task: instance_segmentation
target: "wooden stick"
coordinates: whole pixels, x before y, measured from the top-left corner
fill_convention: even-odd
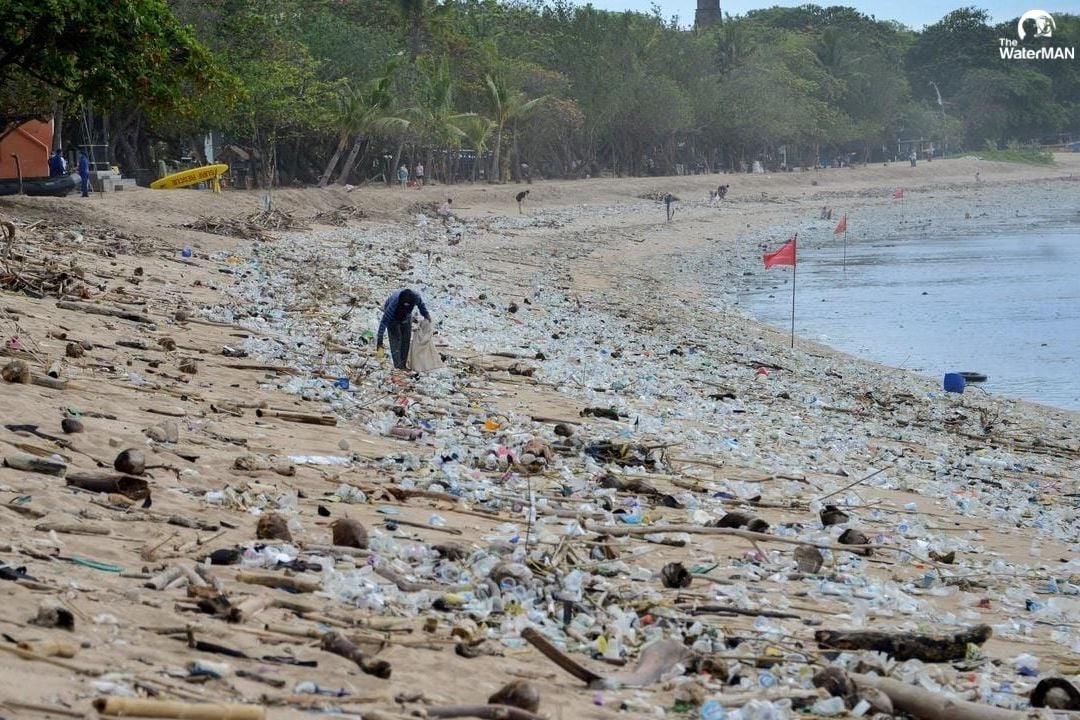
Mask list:
[[[260,585],[273,588],[287,588],[292,591],[304,593],[312,593],[318,591],[321,587],[321,582],[306,580],[300,578],[268,573],[241,572],[237,573],[236,580],[243,583]]]
[[[919,557],[900,547],[889,545],[846,545],[810,542],[734,528],[723,528],[692,525],[612,526],[605,526],[590,522],[585,527],[590,532],[614,537],[629,536],[638,536],[667,533],[678,533],[734,536],[754,541],[773,542],[785,544],[807,546],[859,554],[866,548],[903,552],[931,565],[935,563]]]
[[[99,526],[76,524],[52,523],[41,523],[33,528],[37,531],[47,532],[52,531],[59,533],[70,534],[91,535],[106,536],[111,534],[111,529]]]
[[[521,634],[523,638],[562,669],[578,679],[590,685],[603,679],[603,677],[582,665],[556,647],[544,636],[535,629],[530,627],[525,629]]]
[[[71,310],[112,317],[123,319],[154,326],[154,320],[147,316],[134,313],[122,309],[109,307],[83,302],[62,300],[57,302],[57,307],[61,309]]]
[[[113,697],[94,699],[93,706],[99,713],[109,716],[131,716],[153,718],[167,718],[181,720],[266,720],[265,707],[230,703],[217,703],[195,704],[182,702]]]
[[[326,415],[318,415],[266,409],[256,409],[256,415],[261,418],[264,417],[276,418],[291,422],[329,426],[337,426],[337,420],[334,416]]]
[[[6,652],[16,655],[22,659],[42,662],[69,670],[79,674],[90,676],[98,676],[102,674],[102,671],[92,668],[84,668],[62,660],[58,660],[38,654],[34,652],[20,648],[16,646],[5,644],[0,644],[0,651]]]
[[[56,390],[64,390],[68,389],[68,381],[47,376],[36,373],[32,373],[30,382],[34,385]]]

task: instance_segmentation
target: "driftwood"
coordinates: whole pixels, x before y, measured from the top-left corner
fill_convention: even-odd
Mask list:
[[[19,453],[4,458],[4,465],[13,469],[50,475],[61,476],[67,471],[67,464],[31,455]]]
[[[265,720],[266,716],[265,709],[261,706],[226,703],[217,703],[195,704],[186,702],[114,697],[96,699],[93,704],[96,711],[107,716],[130,716],[150,718],[168,718],[180,720]]]
[[[607,688],[634,687],[642,687],[650,685],[658,681],[676,665],[686,660],[690,652],[683,644],[672,640],[663,640],[652,643],[644,648],[634,669],[611,675],[602,675],[584,666],[556,647],[534,628],[526,628],[520,636],[565,671],[593,687]]]
[[[116,493],[134,500],[140,500],[150,497],[150,490],[148,482],[144,479],[120,473],[75,472],[68,475],[65,479],[68,486],[99,493]]]
[[[821,648],[844,650],[867,650],[885,653],[899,661],[917,659],[927,662],[946,662],[965,658],[968,644],[982,645],[991,637],[992,631],[989,625],[978,625],[968,630],[948,636],[934,636],[899,633],[888,633],[872,631],[846,631],[820,630],[815,633],[815,639]]]
[[[241,572],[236,575],[236,580],[243,583],[259,585],[273,588],[286,589],[293,592],[308,593],[316,592],[321,586],[320,582],[270,573]]]
[[[883,692],[891,701],[896,710],[905,713],[921,720],[1029,720],[1033,717],[1055,717],[1055,715],[1039,715],[1024,711],[1007,710],[984,704],[961,700],[925,690],[919,686],[909,685],[893,679],[860,674],[851,674],[850,678],[855,682],[857,688],[872,688]],[[1060,716],[1067,717],[1067,713]]]
[[[825,543],[817,543],[735,528],[726,528],[679,524],[669,525],[625,526],[606,526],[591,522],[586,525],[586,529],[591,532],[614,537],[629,536],[639,536],[668,533],[678,533],[733,536],[755,541],[772,542],[800,546],[806,546],[860,554],[867,548],[859,545],[845,545]],[[888,550],[903,550],[897,547],[886,545],[872,545],[873,548]]]
[[[426,716],[430,718],[447,718],[470,717],[492,720],[545,720],[544,716],[539,715],[520,708],[504,705],[464,705],[460,706],[430,707],[425,708]]]
[[[154,326],[155,324],[154,320],[148,316],[128,311],[123,309],[104,306],[83,302],[62,300],[57,302],[57,307],[62,309],[85,312],[86,313],[113,317]]]
[[[339,632],[333,631],[322,635],[321,645],[322,649],[353,661],[361,668],[364,673],[384,679],[390,679],[392,669],[389,663],[383,660],[369,660],[365,652]]]
[[[267,409],[257,409],[256,412],[257,417],[265,417],[276,418],[291,422],[329,426],[337,426],[337,420],[334,416],[326,415],[319,415]]]

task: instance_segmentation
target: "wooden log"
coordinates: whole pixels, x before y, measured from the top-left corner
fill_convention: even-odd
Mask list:
[[[364,673],[384,679],[390,679],[392,668],[388,662],[381,660],[369,660],[365,652],[339,632],[333,631],[322,636],[321,646],[323,650],[346,658],[356,663]]]
[[[949,697],[945,695],[928,691],[914,685],[909,685],[893,679],[861,674],[850,674],[857,687],[873,688],[879,690],[889,697],[895,710],[908,714],[920,720],[1030,720],[1031,714],[1025,711],[1006,710],[985,704],[966,701]]]
[[[144,584],[144,587],[157,590],[162,590],[184,575],[184,571],[182,567],[178,566],[171,566],[152,578]]]
[[[96,711],[106,716],[130,716],[150,718],[166,718],[178,720],[266,720],[265,707],[232,703],[212,703],[198,704],[175,701],[113,697],[95,699],[93,705]]]
[[[55,390],[64,390],[68,389],[68,381],[36,373],[32,373],[31,378],[31,383],[36,386],[43,387]]]
[[[291,422],[329,426],[337,426],[337,420],[334,416],[326,415],[317,415],[260,408],[256,410],[257,417],[264,417],[275,418]]]
[[[904,633],[889,633],[873,631],[854,631],[820,630],[815,633],[815,640],[823,649],[854,650],[867,650],[885,653],[899,661],[918,659],[924,662],[947,662],[965,658],[968,644],[982,645],[993,635],[989,625],[978,625],[953,635],[941,636],[920,635]]]
[[[13,469],[56,476],[63,476],[67,470],[67,464],[27,454],[20,453],[4,457],[4,465]]]
[[[35,526],[35,530],[45,532],[54,532],[68,534],[107,536],[111,534],[111,529],[98,526],[78,524],[52,523],[43,523]]]
[[[154,326],[154,320],[150,317],[118,308],[112,308],[85,302],[61,300],[57,302],[57,307],[61,309],[70,310],[118,318]]]
[[[318,591],[321,587],[321,583],[317,581],[306,580],[301,578],[269,573],[239,572],[236,577],[237,582],[259,585],[274,588],[281,588],[302,593],[312,593]]]
[[[129,475],[118,473],[75,472],[70,474],[65,478],[68,486],[99,493],[116,493],[134,500],[140,500],[150,497],[150,490],[148,482],[144,479]]]
[[[521,708],[505,705],[472,705],[433,707],[424,708],[428,718],[449,718],[470,717],[488,720],[545,720],[545,717]]]

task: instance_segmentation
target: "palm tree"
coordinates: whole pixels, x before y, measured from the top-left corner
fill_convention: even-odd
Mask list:
[[[335,98],[335,110],[333,118],[333,123],[338,135],[338,144],[326,168],[320,177],[318,184],[320,188],[325,188],[347,145],[350,137],[359,130],[361,119],[364,113],[363,101],[360,95],[346,83],[342,85]]]
[[[475,151],[475,160],[472,170],[472,180],[476,181],[479,165],[484,153],[486,152],[488,143],[495,128],[495,124],[492,120],[477,114],[467,114],[460,117],[455,123],[462,132],[465,138]]]
[[[372,133],[406,129],[409,124],[408,120],[391,114],[394,100],[392,92],[392,77],[398,63],[398,58],[394,58],[387,64],[382,75],[371,82],[367,91],[363,97],[364,110],[361,114],[355,130],[356,136],[353,146],[337,179],[338,184],[346,184],[355,165],[356,159],[361,150],[368,142]]]
[[[495,182],[503,182],[504,176],[501,165],[501,153],[503,141],[503,132],[507,123],[513,122],[515,127],[517,121],[524,118],[540,103],[547,98],[543,97],[527,100],[524,93],[511,91],[501,77],[488,75],[485,79],[488,91],[488,98],[493,111],[492,120],[495,126],[495,141],[493,154],[491,178]]]
[[[347,182],[357,156],[373,132],[383,131],[408,126],[408,120],[391,115],[393,97],[391,91],[392,76],[397,66],[397,58],[388,63],[382,75],[371,82],[363,93],[346,84],[342,85],[335,99],[334,123],[339,140],[335,151],[319,181],[319,187],[326,187],[350,139],[355,137],[352,148],[336,180],[339,184]]]
[[[421,104],[413,108],[408,112],[411,130],[415,133],[420,141],[432,148],[438,148],[450,152],[460,147],[461,139],[465,136],[458,124],[468,115],[455,112],[453,96],[453,82],[450,74],[448,58],[444,56],[437,65],[422,62],[424,83]],[[441,170],[442,176],[446,182],[450,175],[447,161],[448,155],[444,155]]]

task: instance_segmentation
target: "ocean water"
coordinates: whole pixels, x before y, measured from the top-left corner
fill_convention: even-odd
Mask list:
[[[848,241],[845,266],[842,238],[800,240],[796,288],[796,335],[865,358],[940,379],[948,371],[975,371],[987,374],[986,391],[1080,411],[1080,224],[1042,224],[998,232],[988,229],[969,234],[935,233],[924,227],[888,239]],[[776,267],[748,278],[740,302],[753,316],[778,328],[790,329],[792,269]]]

